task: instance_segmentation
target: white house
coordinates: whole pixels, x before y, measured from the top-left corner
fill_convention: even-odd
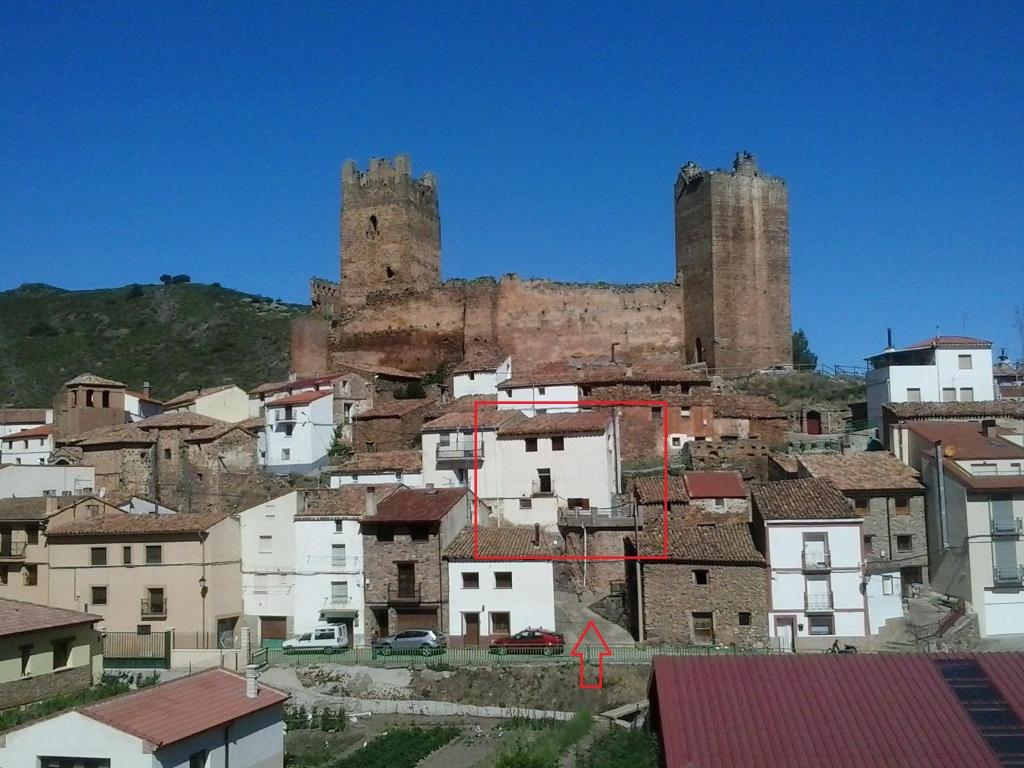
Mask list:
[[[263,416],[268,402],[298,394],[317,391],[333,391],[333,420],[343,440],[351,443],[353,419],[359,414],[371,409],[373,405],[375,392],[372,379],[351,371],[308,378],[296,378],[288,381],[264,384],[249,392],[249,411],[251,416]]]
[[[86,466],[48,465],[8,465],[0,467],[0,498],[51,496],[70,496],[91,493],[95,486],[95,468]]]
[[[516,633],[529,628],[543,628],[555,632],[554,581],[552,560],[541,559],[551,554],[539,528],[481,527],[478,531],[478,557],[474,557],[472,529],[466,529],[447,547],[444,557],[447,562],[449,594],[448,641],[455,647],[487,646],[498,637]]]
[[[4,436],[0,450],[0,459],[3,463],[27,465],[45,465],[54,447],[54,430],[52,425],[47,424]]]
[[[295,515],[305,501],[303,491],[293,491],[239,513],[243,603],[243,619],[254,632],[254,638],[264,645],[278,645],[293,632],[295,572],[296,557],[294,523]]]
[[[232,423],[243,421],[250,417],[248,393],[236,385],[230,384],[213,387],[201,387],[182,394],[163,403],[163,412],[191,412]]]
[[[497,384],[498,393],[496,399],[500,410],[519,410],[528,415],[532,415],[539,412],[556,413],[575,412],[579,410],[580,388],[573,380],[572,373],[563,368],[552,368],[521,376],[513,376]]]
[[[931,584],[934,589],[968,602],[977,613],[981,637],[1024,633],[1024,447],[1004,437],[1000,428],[968,422],[919,422],[908,424],[910,461],[919,468],[927,491],[926,507]]]
[[[53,423],[53,410],[40,408],[0,408],[0,439],[9,435]],[[0,460],[2,460],[2,454],[0,454]]]
[[[266,403],[266,426],[264,432],[265,446],[261,460],[267,471],[278,474],[306,473],[314,472],[325,464],[334,439],[333,393],[331,389],[323,390],[313,390],[275,399]]]
[[[219,668],[138,690],[21,726],[5,733],[0,742],[0,763],[7,768],[229,768],[281,768],[284,763],[284,739],[283,706],[289,695],[255,681]]]
[[[769,612],[768,633],[782,650],[788,651],[819,646],[810,639],[831,641],[836,637],[861,637],[869,634],[867,597],[863,592],[862,522],[838,488],[826,479],[804,478],[765,483],[753,489],[755,517],[754,528],[755,537],[769,564]]]
[[[499,385],[510,378],[512,374],[512,358],[499,350],[491,354],[475,356],[466,359],[453,370],[452,379],[452,392],[455,399],[467,396],[480,395],[492,400],[497,394]]]
[[[503,475],[503,457],[499,454],[498,435],[499,428],[528,420],[517,410],[500,410],[482,406],[477,409],[476,422],[472,411],[449,413],[423,424],[421,441],[423,484],[428,487],[473,487],[473,468],[476,461],[476,485],[479,498],[495,501],[502,496],[501,479]],[[474,427],[477,431],[477,445],[474,453],[473,439]]]
[[[126,389],[124,397],[126,421],[135,422],[162,413],[163,404],[151,397],[149,382],[145,382],[142,393]]]
[[[866,359],[869,369],[866,376],[868,418],[870,426],[879,430],[882,426],[882,406],[887,403],[920,402],[986,401],[994,399],[993,367],[990,341],[961,336],[935,336],[902,349],[889,348]]]
[[[381,451],[356,453],[342,464],[328,470],[330,477],[330,487],[337,488],[351,484],[365,484],[374,485],[399,483],[411,488],[424,487],[422,454],[419,449],[409,450]]]

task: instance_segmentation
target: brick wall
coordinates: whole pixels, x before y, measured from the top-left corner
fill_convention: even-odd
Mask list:
[[[924,502],[924,495],[910,496],[906,514],[897,514],[894,496],[869,496],[865,494],[858,496],[868,502],[868,514],[863,517],[863,536],[872,536],[872,552],[864,553],[871,572],[895,571],[906,567],[921,566],[924,582],[928,582],[927,559],[927,541]],[[897,551],[897,535],[912,535],[913,549],[908,552]],[[851,498],[858,498],[851,493]]]
[[[403,602],[402,607],[410,608],[441,609],[442,601],[446,606],[447,574],[446,564],[442,562],[437,529],[433,528],[427,541],[412,541],[408,528],[394,527],[380,528],[394,532],[393,541],[378,541],[375,526],[365,524],[363,529],[365,592],[365,600],[368,608],[381,609],[388,603],[388,585],[395,591],[398,585],[398,572],[396,564],[400,562],[411,562],[415,564],[415,577],[420,597],[420,603]],[[379,626],[375,610],[367,610],[365,633],[369,636],[376,631],[383,636],[384,630]],[[393,633],[397,614],[394,607],[385,608],[389,613],[389,628]],[[438,626],[444,628],[444,615],[439,611]]]
[[[353,446],[358,450],[388,451],[418,448],[420,444],[421,430],[423,423],[433,417],[436,412],[433,405],[428,405],[411,413],[389,418],[356,419],[353,424]],[[372,449],[366,448],[368,442],[373,444]]]
[[[586,562],[586,588],[598,595],[607,594],[611,583],[624,581],[626,577],[626,561],[618,560]],[[625,553],[624,537],[634,535],[632,530],[587,530],[586,552],[589,556],[606,555],[622,557]],[[563,532],[566,554],[581,557],[584,553],[582,532],[570,529]],[[571,578],[575,587],[583,587],[584,569],[583,561],[570,562]]]
[[[26,704],[60,695],[76,693],[90,687],[92,683],[92,669],[90,665],[85,665],[7,682],[0,685],[0,709],[5,709]]]

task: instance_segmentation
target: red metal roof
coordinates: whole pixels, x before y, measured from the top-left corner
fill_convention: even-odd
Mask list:
[[[690,497],[695,499],[718,498],[747,498],[747,489],[739,472],[731,471],[721,471],[719,472],[684,472],[683,476],[687,492]]]
[[[302,392],[292,395],[268,401],[264,404],[266,408],[274,408],[298,405],[306,405],[322,398],[334,395],[332,389],[319,390]]]
[[[424,489],[401,489],[378,504],[376,515],[362,519],[367,523],[411,523],[438,522],[448,513],[455,504],[467,494],[467,488],[454,488]]]
[[[998,768],[1002,765],[936,666],[938,660],[970,659],[978,663],[1018,718],[1024,717],[1024,653],[987,653],[972,655],[875,654],[783,656],[655,657],[649,695],[664,754],[664,764],[673,768],[747,768],[751,766],[801,768]]]
[[[246,681],[242,676],[220,669],[215,669],[122,695],[81,709],[80,713],[114,728],[141,738],[159,748],[228,724],[267,708],[280,704],[288,698],[287,694],[260,684],[256,698],[247,698],[245,694]]]

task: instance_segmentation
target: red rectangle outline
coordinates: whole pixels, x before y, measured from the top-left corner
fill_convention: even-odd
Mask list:
[[[669,437],[667,411],[669,406],[667,401],[617,401],[613,400],[531,401],[519,401],[515,400],[497,401],[474,400],[473,421],[473,560],[494,562],[523,561],[583,561],[588,562],[611,561],[663,561],[668,559],[668,542],[669,512],[668,501]],[[663,510],[663,545],[661,554],[649,555],[561,555],[481,556],[479,552],[478,493],[478,413],[480,406],[520,405],[549,407],[553,405],[662,407],[663,411],[663,464],[662,468]]]

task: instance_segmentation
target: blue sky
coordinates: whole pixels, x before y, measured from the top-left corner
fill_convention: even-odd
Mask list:
[[[887,325],[901,345],[940,331],[983,336],[1021,356],[1013,309],[1024,304],[1024,196],[1020,191],[1024,8],[1021,3],[567,3],[8,3],[0,11],[0,290],[35,281],[77,289],[153,281],[165,271],[292,301],[307,301],[309,276],[337,277],[339,169],[343,159],[410,153],[416,170],[439,174],[445,278],[507,273],[579,281],[648,282],[674,278],[672,187],[679,165],[691,159],[705,167],[726,167],[740,148],[756,152],[763,171],[783,176],[789,183],[794,327],[803,327],[825,363],[853,363],[882,348]]]

